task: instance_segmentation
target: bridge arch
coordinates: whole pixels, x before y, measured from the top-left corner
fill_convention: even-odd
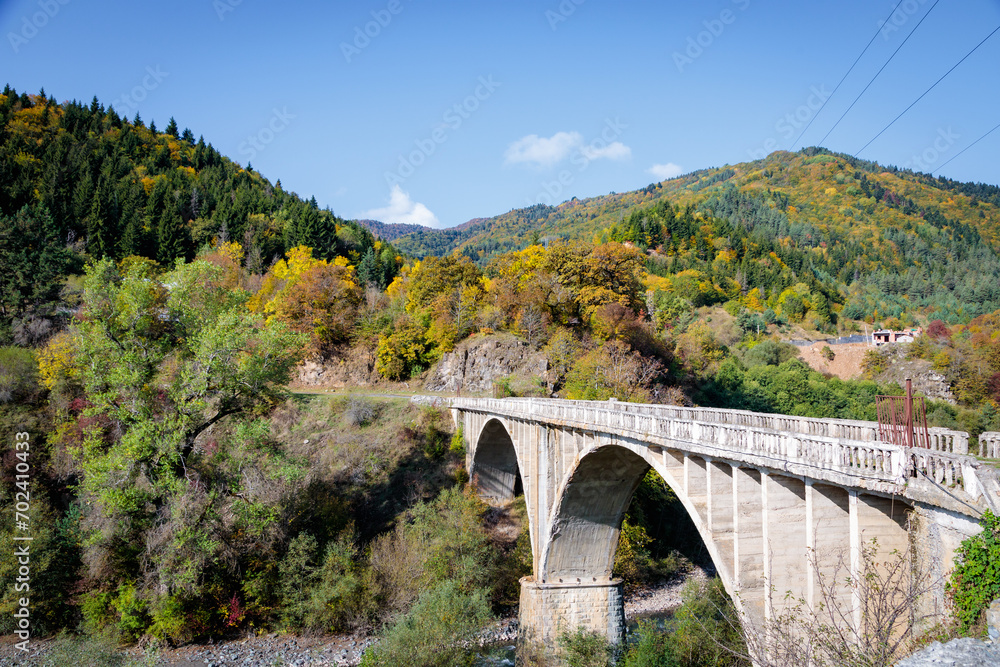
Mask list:
[[[671,469],[664,465],[664,456],[653,454],[647,446],[620,442],[598,446],[581,454],[578,464],[557,492],[558,501],[554,509],[549,534],[536,577],[540,583],[559,582],[610,582],[623,518],[635,491],[648,471],[652,468],[677,497],[705,545],[728,592],[732,597],[735,592],[730,570],[725,566],[713,533],[708,530],[702,514],[687,493],[683,483],[683,467]],[[712,465],[712,461],[696,458],[687,465],[703,469]]]
[[[470,478],[477,491],[484,499],[497,503],[505,503],[513,500],[518,490],[522,486],[521,469],[518,453],[510,434],[510,429],[499,418],[491,418],[485,422],[473,441],[475,443],[471,453]]]
[[[519,651],[554,652],[561,632],[580,627],[606,632],[609,640],[618,641],[624,632],[623,592],[612,571],[622,517],[643,475],[652,467],[676,494],[698,532],[736,606],[752,621],[778,618],[785,608],[785,592],[806,603],[823,602],[821,585],[837,567],[848,567],[852,581],[860,576],[862,546],[877,537],[879,553],[906,549],[911,541],[906,518],[913,512],[918,518],[914,544],[936,563],[949,563],[955,545],[978,528],[970,512],[993,504],[993,491],[1000,491],[995,475],[985,475],[964,452],[967,435],[940,431],[934,448],[914,454],[880,440],[876,424],[694,408],[536,399],[454,399],[450,407],[456,423],[465,430],[467,467],[483,497],[500,502],[512,499],[521,474],[531,538],[534,576],[521,579]],[[860,627],[863,595],[837,582],[836,603]],[[928,618],[937,614],[942,591],[935,591]]]

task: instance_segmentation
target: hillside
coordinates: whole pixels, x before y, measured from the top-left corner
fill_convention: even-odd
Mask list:
[[[361,219],[353,221],[368,230],[376,237],[389,242],[393,242],[400,237],[430,229],[420,225],[415,224],[393,223],[386,223],[376,220]]]
[[[456,250],[481,263],[493,256],[544,239],[618,240],[661,251],[666,261],[654,272],[664,275],[692,269],[721,287],[720,279],[742,277],[740,289],[783,290],[796,283],[817,283],[853,319],[885,317],[917,309],[947,321],[965,321],[1000,307],[1000,187],[959,182],[914,173],[814,148],[797,153],[776,152],[763,160],[699,171],[638,190],[583,200],[574,199],[554,207],[539,205],[472,222],[456,229],[423,231],[397,240],[398,248],[415,256],[442,255]],[[768,282],[777,272],[786,274],[779,284]],[[682,217],[686,223],[669,227]],[[772,277],[758,275],[761,267]]]
[[[225,157],[189,129],[180,130],[173,118],[162,132],[136,115],[130,122],[94,99],[88,106],[76,101],[57,103],[52,96],[21,94],[7,86],[0,95],[0,262],[6,268],[0,280],[0,339],[8,338],[17,321],[49,316],[60,311],[59,294],[66,276],[79,272],[87,261],[108,257],[118,260],[131,255],[145,256],[169,267],[178,259],[192,259],[198,249],[218,240],[238,241],[251,273],[261,274],[290,248],[307,244],[321,258],[344,256],[359,266],[368,254],[365,279],[385,286],[398,269],[395,249],[376,242],[372,234],[359,225],[341,219],[288,191]]]

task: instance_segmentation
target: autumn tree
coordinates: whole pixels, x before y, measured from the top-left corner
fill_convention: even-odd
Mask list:
[[[71,329],[72,343],[62,346],[73,354],[72,371],[52,369],[50,377],[72,375],[85,393],[70,409],[70,424],[53,435],[54,445],[67,448],[79,463],[81,506],[85,508],[85,525],[91,535],[84,554],[92,575],[120,593],[143,599],[153,613],[158,605],[194,599],[207,571],[231,561],[242,542],[260,531],[259,519],[268,516],[267,482],[240,490],[241,475],[252,474],[265,481],[276,467],[274,450],[265,446],[268,434],[252,418],[256,411],[281,399],[306,338],[279,322],[268,323],[246,310],[246,293],[228,288],[223,268],[207,262],[180,263],[162,278],[151,261],[135,257],[117,266],[107,259],[88,266],[81,314]]]

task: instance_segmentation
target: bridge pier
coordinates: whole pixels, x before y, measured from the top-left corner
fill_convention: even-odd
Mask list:
[[[540,583],[532,577],[521,578],[517,655],[519,660],[530,664],[560,655],[558,640],[563,633],[574,633],[580,628],[601,634],[614,644],[620,642],[626,633],[622,584],[620,579],[588,581],[577,580]]]

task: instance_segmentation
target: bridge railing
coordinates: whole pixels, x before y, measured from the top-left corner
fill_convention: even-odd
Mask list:
[[[980,434],[979,439],[980,450],[979,454],[984,457],[996,459],[1000,457],[1000,432],[985,432]]]
[[[614,410],[630,413],[651,415],[666,418],[728,424],[832,438],[843,438],[865,442],[875,442],[879,440],[878,423],[857,420],[825,419],[727,409],[657,405],[622,402],[587,401],[571,401],[559,399],[512,399],[532,402],[536,405],[549,404],[572,405],[592,405],[604,408],[614,404]],[[969,437],[967,433],[940,428],[930,428],[928,442],[930,450],[958,454],[968,454]]]
[[[844,436],[830,436],[773,428],[770,424],[782,422],[742,420],[738,423],[724,423],[720,420],[706,421],[695,418],[698,409],[679,409],[684,412],[621,409],[629,404],[586,401],[564,401],[525,399],[455,399],[451,405],[497,414],[526,417],[619,434],[631,434],[638,438],[657,436],[667,439],[706,443],[738,453],[772,458],[889,482],[902,483],[906,476],[906,461],[901,447],[872,440],[864,441]]]
[[[877,425],[866,422],[843,420],[823,420],[739,411],[642,405],[629,403],[540,399],[458,399],[429,399],[425,401],[494,414],[562,423],[577,428],[630,435],[640,440],[650,436],[707,444],[737,453],[760,456],[895,484],[903,484],[907,478],[925,477],[942,486],[962,488],[973,500],[984,496],[991,507],[998,503],[990,494],[1000,495],[1000,484],[995,473],[983,469],[977,460],[967,455],[968,434],[940,429],[942,449],[908,448],[877,441]],[[996,456],[1000,443],[1000,433],[987,433],[979,438],[986,455]],[[961,451],[945,451],[945,445]]]

